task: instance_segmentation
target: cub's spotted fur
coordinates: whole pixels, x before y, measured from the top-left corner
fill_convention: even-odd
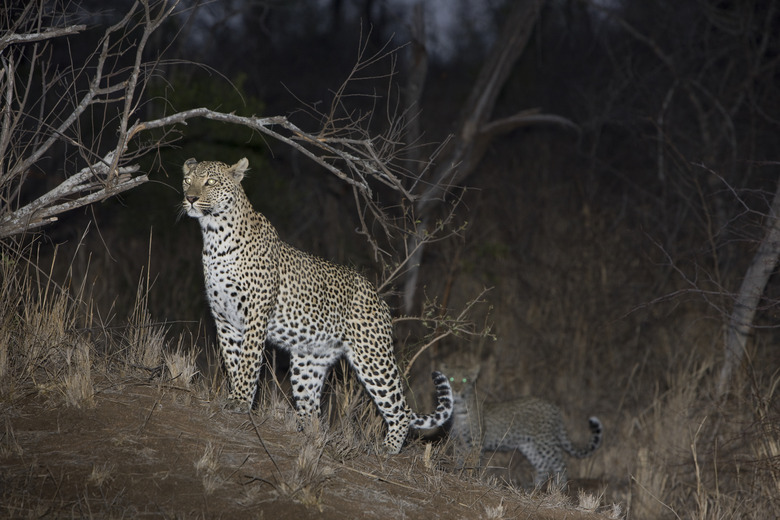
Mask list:
[[[190,158],[183,165],[183,211],[199,221],[203,238],[202,258],[207,296],[216,325],[218,341],[229,377],[231,406],[248,410],[254,399],[263,358],[263,347],[266,339],[290,352],[292,390],[298,416],[302,421],[320,413],[321,390],[329,367],[340,357],[345,356],[388,424],[384,447],[389,454],[399,452],[410,428],[432,428],[446,423],[452,412],[452,394],[447,378],[437,371],[433,373],[438,399],[436,413],[429,415],[417,415],[407,406],[393,352],[391,319],[388,307],[367,279],[352,269],[331,263],[303,252],[281,241],[275,229],[263,215],[254,211],[240,183],[249,165],[246,158],[231,166],[220,162],[199,162]]]
[[[602,424],[597,417],[589,417],[589,426],[592,434],[589,446],[578,448],[574,447],[568,437],[559,409],[551,403],[535,397],[526,397],[498,403],[480,403],[476,397],[475,385],[479,370],[478,366],[469,368],[444,368],[450,377],[454,401],[453,417],[450,434],[455,439],[455,450],[459,465],[463,465],[465,458],[472,456],[478,457],[483,450],[504,451],[519,450],[528,460],[535,469],[534,485],[540,485],[550,477],[557,478],[561,484],[566,484],[566,468],[563,451],[576,458],[584,458],[590,456],[600,446],[603,436]]]

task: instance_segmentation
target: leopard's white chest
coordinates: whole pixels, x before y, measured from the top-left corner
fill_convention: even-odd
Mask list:
[[[246,315],[245,309],[250,293],[249,283],[246,279],[244,260],[247,254],[246,245],[237,240],[235,235],[225,223],[215,219],[202,219],[203,233],[204,239],[202,257],[206,294],[212,311],[228,321],[241,330],[244,328]]]

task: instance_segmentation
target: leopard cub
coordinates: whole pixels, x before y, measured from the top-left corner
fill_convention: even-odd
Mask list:
[[[589,417],[591,439],[586,447],[575,447],[569,439],[558,407],[542,399],[529,396],[498,403],[479,403],[474,386],[481,367],[477,366],[468,368],[448,367],[443,370],[450,376],[454,404],[450,432],[454,442],[458,464],[461,468],[468,457],[477,457],[484,451],[508,451],[519,450],[535,469],[534,485],[539,486],[551,478],[557,479],[562,486],[566,483],[566,468],[563,451],[576,458],[590,457],[603,441],[603,425],[597,417]]]

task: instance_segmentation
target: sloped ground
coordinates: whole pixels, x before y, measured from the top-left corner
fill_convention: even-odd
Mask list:
[[[4,398],[0,412],[4,422],[0,447],[0,516],[12,518],[271,518],[278,520],[297,518],[491,518],[586,519],[609,518],[606,507],[600,513],[578,509],[558,496],[538,492],[530,495],[507,487],[484,484],[438,467],[447,463],[426,455],[425,444],[413,441],[401,454],[387,459],[358,449],[343,461],[345,451],[317,441],[321,437],[295,431],[291,423],[262,412],[250,416],[225,413],[218,405],[196,398],[191,391],[132,381],[103,390],[95,396],[95,406],[86,410],[67,407],[33,389],[11,402]]]

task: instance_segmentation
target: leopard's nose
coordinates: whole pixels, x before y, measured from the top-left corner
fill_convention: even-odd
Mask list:
[[[193,204],[198,201],[199,197],[197,196],[186,196],[185,199],[191,204]]]

